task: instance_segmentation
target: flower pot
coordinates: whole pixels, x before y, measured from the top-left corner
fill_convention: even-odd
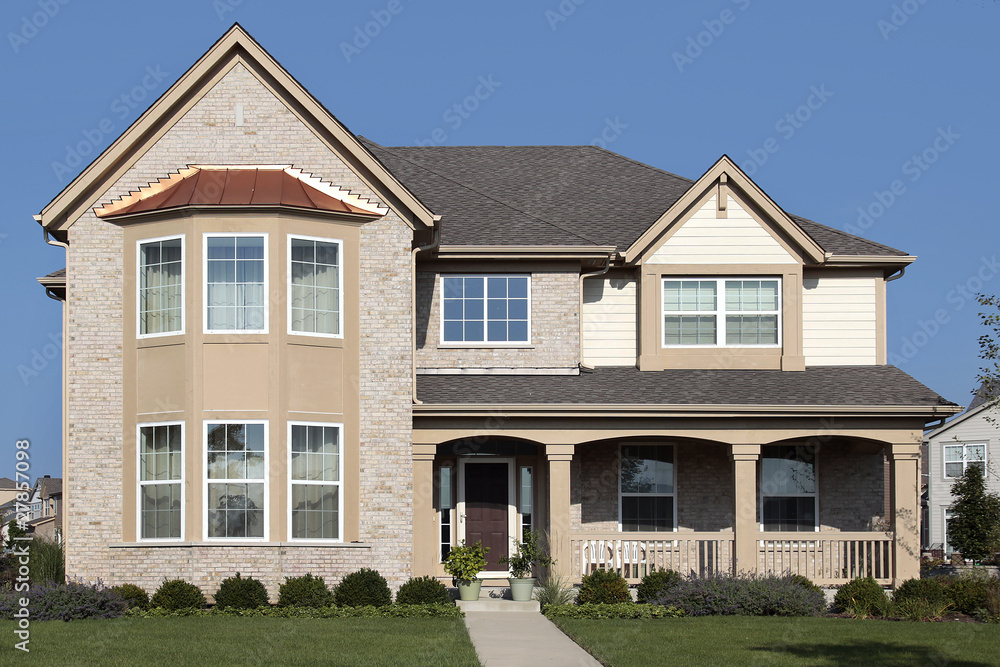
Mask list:
[[[463,601],[474,601],[479,599],[480,592],[482,581],[477,579],[473,581],[463,580],[456,580],[456,584],[459,591],[460,599]]]
[[[513,600],[523,602],[531,600],[534,586],[536,581],[535,578],[508,578],[511,594]]]

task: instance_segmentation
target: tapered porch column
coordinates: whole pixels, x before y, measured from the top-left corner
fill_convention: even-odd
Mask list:
[[[757,463],[760,457],[760,445],[732,445],[731,457],[733,461],[734,477],[734,568],[735,572],[757,573],[758,568],[758,555],[757,536],[759,527],[757,520]]]
[[[572,581],[575,577],[572,568],[572,550],[570,530],[571,524],[570,516],[571,498],[571,463],[574,452],[574,445],[546,445],[546,451],[549,467],[549,478],[548,482],[549,494],[549,534],[550,556],[556,560],[550,571],[556,576],[564,577]]]
[[[897,586],[905,580],[919,577],[920,571],[919,564],[920,552],[919,529],[919,495],[920,491],[919,478],[920,445],[911,443],[905,444],[892,444],[891,449],[891,477],[893,552],[895,566],[894,583]]]
[[[413,576],[436,575],[439,538],[435,520],[433,466],[436,447],[432,445],[424,445],[414,444],[412,456],[413,466]]]

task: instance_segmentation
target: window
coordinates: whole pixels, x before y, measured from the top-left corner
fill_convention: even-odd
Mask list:
[[[533,526],[532,518],[533,500],[533,489],[532,478],[533,468],[530,466],[522,466],[520,469],[519,490],[521,525],[521,529],[522,541],[528,532],[532,530]]]
[[[487,276],[442,276],[442,343],[491,343],[504,344],[529,342],[530,320],[529,316],[530,284],[528,275],[491,275]]]
[[[452,522],[453,493],[452,486],[454,468],[449,466],[439,468],[439,506],[440,528],[440,557],[442,562],[446,559],[451,549],[453,541],[452,534],[453,529]]]
[[[184,296],[183,283],[183,237],[141,241],[138,246],[138,285],[137,330],[140,337],[182,332],[184,328],[183,315]]]
[[[621,531],[673,531],[675,523],[674,480],[674,447],[666,445],[621,445],[620,498]]]
[[[760,470],[761,515],[762,529],[766,531],[783,531],[787,532],[812,531],[817,530],[817,507],[815,451],[813,447],[793,446],[770,446],[763,449]]]
[[[780,280],[776,278],[768,279],[726,279],[701,278],[689,280],[663,279],[663,343],[664,347],[679,346],[777,346],[780,342],[779,314],[780,310]]]
[[[181,539],[183,532],[183,426],[181,422],[160,424],[140,425],[138,429],[139,511],[139,539]]]
[[[293,423],[290,427],[290,494],[291,522],[290,535],[292,539],[327,540],[341,540],[341,519],[342,515],[340,426],[331,424]]]
[[[266,236],[256,235],[205,235],[206,249],[205,328],[207,332],[265,332],[267,328],[266,297]]]
[[[341,245],[339,241],[289,236],[289,332],[337,336],[341,335]]]
[[[266,422],[225,423],[217,422],[206,422],[206,538],[250,538],[263,539],[265,535],[266,457]]]
[[[944,446],[944,460],[945,478],[954,479],[962,476],[970,463],[984,463],[986,455],[986,444],[957,444]]]

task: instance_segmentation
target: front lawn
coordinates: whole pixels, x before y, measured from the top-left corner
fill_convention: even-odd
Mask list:
[[[590,620],[557,618],[553,620],[563,631],[605,664],[614,667],[643,667],[666,664],[682,666],[735,665],[802,666],[879,665],[883,667],[909,667],[913,665],[948,665],[952,667],[984,667],[997,664],[1000,641],[1000,625],[955,622],[927,623],[804,617],[793,618],[716,616],[691,618],[638,620]]]
[[[479,666],[476,655],[462,620],[458,618],[358,618],[302,619],[218,617],[185,617],[181,618],[53,621],[31,623],[29,654],[15,649],[14,621],[0,621],[0,665],[24,664],[72,666],[115,665],[171,666],[184,665],[340,665],[380,667],[384,665],[429,666]]]

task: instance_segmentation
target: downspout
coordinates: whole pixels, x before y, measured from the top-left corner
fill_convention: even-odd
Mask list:
[[[416,257],[418,252],[436,248],[440,242],[440,226],[441,216],[436,214],[433,218],[435,225],[431,242],[425,245],[413,248],[411,252],[411,376],[411,391],[413,404],[418,405],[423,403],[417,397],[416,327],[417,321],[416,280],[417,276],[416,267]]]
[[[583,273],[580,275],[579,290],[579,302],[578,306],[579,318],[579,351],[580,349],[579,367],[593,371],[593,367],[588,365],[583,362],[583,293],[584,281],[586,278],[603,276],[608,273],[611,267],[613,258],[617,251],[614,251],[608,255],[603,269],[588,273]]]
[[[68,356],[67,352],[68,338],[67,332],[69,301],[69,289],[67,283],[65,298],[60,300],[52,294],[50,290],[46,288],[47,296],[61,301],[62,319],[62,358],[61,369],[62,435],[62,467],[66,496],[70,495],[71,483],[70,469],[68,465],[68,452],[69,448],[68,437]],[[68,266],[69,245],[68,241],[60,241],[51,235],[48,229],[43,226],[43,239],[47,244],[64,248],[67,270]],[[57,527],[63,539],[68,532],[67,527],[70,519],[69,504],[65,500],[65,495],[60,518],[60,523]],[[34,219],[41,225],[41,215],[34,215]]]

